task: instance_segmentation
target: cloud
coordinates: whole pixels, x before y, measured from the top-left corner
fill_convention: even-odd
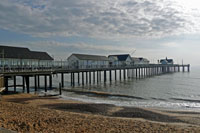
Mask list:
[[[48,36],[48,37],[56,35],[57,36],[89,36],[99,38],[114,38],[151,37],[155,38],[186,33],[195,33],[200,31],[200,25],[199,23],[200,19],[199,10],[189,10],[182,6],[177,2],[178,0],[129,0],[80,0],[10,0],[1,0],[0,5],[0,28],[12,31],[43,37]]]

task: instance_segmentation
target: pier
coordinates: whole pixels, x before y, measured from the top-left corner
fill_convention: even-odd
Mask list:
[[[180,72],[189,72],[190,70],[190,65],[169,64],[165,65],[161,64],[140,64],[142,65],[120,66],[114,66],[95,68],[80,69],[60,68],[43,68],[42,70],[38,69],[31,69],[25,70],[27,69],[21,69],[23,70],[17,69],[18,70],[13,69],[2,72],[2,70],[0,73],[2,76],[4,80],[5,91],[12,91],[8,88],[13,88],[12,92],[13,91],[16,92],[16,87],[21,87],[23,88],[23,92],[30,93],[30,78],[33,77],[34,79],[34,87],[36,92],[41,86],[40,85],[41,80],[39,79],[44,78],[44,89],[46,93],[48,91],[47,90],[52,88],[52,85],[53,75],[57,75],[60,74],[60,81],[57,88],[64,88],[65,84],[64,83],[66,79],[64,77],[65,74],[69,74],[71,78],[70,80],[72,88],[73,87],[82,85],[83,86],[85,85],[98,84],[102,82],[106,83],[107,82],[113,82],[117,80],[124,80],[132,78],[140,79],[143,78],[148,78],[152,76],[160,75],[169,73]],[[22,79],[22,83],[17,83],[16,78],[17,77],[23,78]],[[13,80],[13,85],[8,85],[8,80],[12,80],[11,79]]]

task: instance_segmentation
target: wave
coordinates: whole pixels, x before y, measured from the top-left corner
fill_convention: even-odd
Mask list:
[[[200,100],[187,99],[175,98],[170,98],[173,100],[183,101],[188,102],[193,102],[200,103]]]
[[[114,97],[129,98],[141,100],[147,100],[141,97],[132,96],[128,95],[118,94],[109,93],[96,91],[82,91],[78,90],[66,89],[62,89],[65,91],[72,92],[78,94],[90,95],[102,97]]]

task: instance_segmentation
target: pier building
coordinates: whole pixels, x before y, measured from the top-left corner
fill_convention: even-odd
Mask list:
[[[53,62],[53,59],[49,54],[45,52],[35,51],[31,51],[27,48],[21,47],[3,46],[1,44],[0,49],[0,67],[3,68],[7,69],[12,68],[25,68],[32,67],[30,68],[39,67],[48,67],[52,66]]]
[[[68,63],[69,63],[68,65],[72,68],[82,69],[91,68],[96,68],[107,67],[109,65],[109,61],[108,57],[104,56],[96,55],[78,54],[72,54],[72,55],[68,57]]]
[[[132,60],[131,56],[128,54],[123,54],[119,55],[109,55],[108,57],[110,61],[110,65],[113,66],[122,66],[131,65],[133,63]]]

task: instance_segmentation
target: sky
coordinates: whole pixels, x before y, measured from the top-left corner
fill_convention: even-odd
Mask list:
[[[27,47],[31,50],[46,51],[57,60],[65,60],[73,53],[104,55],[117,54],[129,54],[135,57],[143,57],[148,58],[151,62],[156,63],[158,59],[165,58],[173,58],[176,64],[177,63],[191,64],[193,66],[200,66],[200,62],[198,58],[200,55],[200,44],[200,0],[0,0],[0,45],[23,47]]]

